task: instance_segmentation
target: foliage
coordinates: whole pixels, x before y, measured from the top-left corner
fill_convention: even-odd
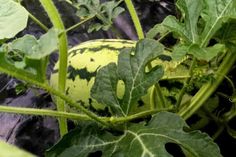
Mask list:
[[[19,157],[35,157],[34,155],[26,152],[25,151],[18,148],[12,145],[6,143],[2,141],[0,141],[0,144],[1,156],[8,157],[16,156]]]
[[[1,3],[0,8],[0,30],[0,40],[2,39],[6,39],[13,38],[16,34],[24,29],[27,25],[28,16],[28,12],[19,4],[10,0],[1,0],[0,3]]]
[[[72,131],[63,138],[60,143],[47,152],[46,156],[55,157],[57,156],[64,157],[70,156],[73,157],[79,156],[84,157],[88,156],[94,152],[102,152],[103,156],[123,156],[127,157],[150,156],[170,156],[165,147],[166,143],[174,143],[180,146],[183,150],[183,154],[197,157],[220,156],[219,150],[208,136],[197,131],[190,132],[186,132],[182,129],[187,126],[183,119],[176,115],[176,114],[164,112],[160,112],[152,117],[152,119],[147,124],[143,123],[135,124],[131,124],[118,135],[114,135],[110,132],[101,128],[95,124],[91,124]],[[61,148],[65,148],[64,152]],[[208,150],[212,150],[209,153]]]
[[[58,48],[61,56],[59,70],[67,68],[67,50],[66,31],[52,1],[40,0],[55,28],[51,29],[37,40],[34,36],[28,35],[14,39],[15,35],[25,28],[28,17],[28,13],[19,3],[12,0],[0,0],[0,28],[0,39],[2,44],[0,50],[0,71],[8,74],[45,90],[76,108],[80,112],[74,113],[62,112],[64,106],[58,106],[58,112],[48,111],[43,111],[43,114],[60,117],[59,122],[63,122],[63,118],[80,118],[81,126],[65,135],[59,142],[46,153],[47,156],[89,156],[98,153],[102,156],[173,156],[165,149],[168,142],[179,146],[182,154],[198,157],[211,156],[221,156],[219,148],[208,135],[199,131],[192,131],[184,121],[196,113],[202,117],[193,127],[198,128],[204,127],[207,123],[204,118],[211,118],[220,126],[219,130],[225,127],[231,136],[235,138],[235,130],[228,125],[229,121],[235,117],[235,106],[218,117],[214,112],[220,102],[215,99],[216,105],[207,103],[207,101],[214,100],[210,98],[234,64],[236,59],[235,50],[235,38],[236,0],[179,0],[175,3],[181,14],[180,18],[169,16],[161,23],[153,27],[147,34],[148,39],[140,39],[134,48],[123,49],[119,55],[117,64],[111,63],[98,70],[95,81],[91,91],[91,96],[99,102],[105,105],[111,113],[112,117],[101,117],[64,94],[66,72],[62,70],[65,76],[58,77],[59,89],[50,86],[45,76],[49,55]],[[107,31],[112,25],[112,20],[124,10],[118,5],[123,1],[109,1],[101,4],[99,0],[83,0],[71,1],[67,0],[70,4],[77,8],[77,14],[83,18],[98,18],[100,22],[90,26],[89,31],[102,29]],[[172,69],[163,67],[161,63],[154,66],[153,63],[157,57],[163,57],[165,48],[172,52],[172,60],[181,60],[182,67],[178,65]],[[138,100],[145,94],[150,87],[154,89],[150,95],[150,109],[139,112],[133,109]],[[188,78],[165,78],[166,85],[160,81],[165,74],[184,67],[188,69]],[[124,1],[131,15],[138,34],[143,34],[134,10],[131,1]],[[170,33],[177,42],[167,48],[160,42]],[[117,96],[117,86],[119,81],[124,81],[124,92],[122,97]],[[7,109],[0,106],[0,110],[7,112],[12,112],[28,114],[27,109],[21,110],[9,108]],[[181,86],[167,87],[171,82],[176,82]],[[41,110],[29,110],[37,114],[42,114]],[[66,131],[66,127],[60,124],[60,130]],[[235,103],[235,93],[232,93],[232,102]],[[168,100],[169,96],[173,97],[176,102]],[[160,41],[153,40],[157,34]],[[90,122],[82,126],[85,120]],[[11,42],[5,39],[12,39]]]
[[[99,22],[92,23],[89,27],[88,32],[97,31],[101,29],[106,31],[107,30],[112,26],[112,20],[116,18],[119,14],[123,12],[124,10],[123,8],[118,6],[120,2],[112,1],[105,2],[101,4],[99,0],[75,0],[77,1],[72,4],[77,8],[77,12],[76,14],[83,19],[84,18],[86,18],[96,16]]]
[[[109,64],[100,70],[96,77],[96,80],[91,92],[92,97],[97,100],[97,101],[110,107],[113,112],[113,115],[121,116],[121,115],[125,116],[129,114],[132,107],[140,98],[146,94],[148,89],[163,76],[163,71],[161,67],[157,66],[147,73],[145,73],[145,68],[150,61],[156,58],[163,52],[164,48],[161,44],[156,43],[156,41],[152,40],[145,39],[139,41],[136,46],[135,51],[133,56],[131,54],[133,50],[131,48],[123,50],[119,55],[118,60],[118,66],[114,63]],[[123,98],[119,100],[116,92],[117,85],[120,78],[125,84],[125,91],[123,95]]]

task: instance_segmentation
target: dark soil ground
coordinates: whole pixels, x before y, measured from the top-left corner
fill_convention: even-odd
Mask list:
[[[39,156],[43,156],[43,152],[54,144],[59,138],[57,123],[56,119],[48,117],[34,116],[0,113],[0,139],[16,145],[33,153]],[[16,93],[15,88],[22,84],[20,81],[3,74],[0,74],[0,104],[11,106],[17,106],[38,108],[55,109],[55,106],[52,102],[50,95],[44,91],[28,88],[19,93]],[[145,1],[141,0],[135,0],[136,9],[138,10],[142,25],[145,31],[149,30],[153,26],[157,23],[160,23],[164,17],[170,14],[175,15],[176,13],[173,3],[174,0],[163,0],[157,1],[149,0]],[[69,44],[71,47],[84,41],[101,38],[115,38],[115,35],[110,31],[105,32],[101,31],[93,33],[87,33],[87,24],[68,33]],[[137,39],[132,23],[128,14],[123,14],[114,21],[115,27],[119,30],[123,37],[127,39]],[[80,20],[75,14],[75,9],[71,7],[62,1],[55,0],[57,6],[61,14],[66,27],[67,28],[80,21]],[[229,136],[224,130],[216,140],[224,157],[231,157],[234,153],[234,148],[236,148],[236,140]],[[31,0],[24,0],[23,3],[28,10],[50,28],[49,19],[37,0],[33,4]],[[18,36],[22,36],[25,34],[31,34],[37,37],[41,36],[45,32],[36,25],[33,21],[29,20],[28,26],[25,30],[18,34]],[[53,65],[57,59],[57,54],[52,54],[50,60],[51,63],[49,67],[48,76],[49,76],[52,69]],[[229,87],[225,81],[220,88],[221,90],[226,91]],[[231,74],[232,79],[235,80],[235,69],[233,69]],[[205,127],[205,131],[210,133],[213,130]],[[164,2],[169,4],[164,8]],[[69,122],[69,126],[74,127],[72,123]],[[232,124],[236,121],[233,119]],[[226,99],[221,101],[227,101]],[[210,124],[214,126],[214,123]]]

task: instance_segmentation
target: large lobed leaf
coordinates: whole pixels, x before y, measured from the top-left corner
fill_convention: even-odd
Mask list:
[[[7,74],[15,76],[20,77],[25,80],[24,78],[30,78],[35,81],[40,82],[46,82],[46,73],[48,61],[47,56],[58,48],[58,39],[59,31],[54,29],[50,29],[47,33],[41,36],[39,40],[37,40],[34,36],[30,35],[26,35],[20,38],[18,38],[14,40],[10,43],[4,44],[0,48],[0,71],[7,73]],[[21,58],[20,60],[16,60],[9,55],[9,54],[13,52],[14,53]]]
[[[206,23],[203,31],[201,35],[202,44],[206,43],[207,44],[209,39],[216,33],[216,31],[220,29],[223,23],[228,21],[228,20],[232,18],[236,19],[236,1],[234,0],[204,0],[206,5],[203,11],[202,16],[202,17]]]
[[[148,64],[149,63],[163,53],[164,49],[163,45],[160,44],[154,40],[148,39],[143,39],[138,42],[134,51],[131,48],[123,50],[119,55],[118,60],[118,66],[114,63],[109,64],[98,71],[94,85],[91,90],[91,96],[95,99],[100,103],[104,104],[110,107],[113,112],[119,115],[127,115],[131,109],[137,102],[140,98],[146,94],[148,89],[158,81],[163,75],[163,70],[161,66],[157,66],[153,68],[148,72],[144,72]],[[117,86],[119,80],[121,80],[124,82],[125,90],[122,98],[118,99]]]
[[[25,9],[25,8],[20,5],[21,4],[15,2],[12,0],[0,0],[0,40],[3,39],[13,38],[14,36],[25,28],[27,24],[28,17],[28,13]]]
[[[194,43],[198,42],[199,35],[198,34],[198,29],[197,25],[199,17],[203,7],[203,0],[178,0],[177,3],[178,8],[180,9],[183,16],[184,17],[183,22],[180,21],[175,18],[177,17],[172,16],[168,16],[163,22],[162,24],[166,27],[178,34],[187,42],[190,43]]]
[[[169,16],[165,19],[161,25],[165,27],[176,34],[178,38],[182,39],[180,43],[175,46],[173,53],[173,59],[177,60],[187,54],[191,54],[195,57],[200,60],[204,60],[209,61],[222,51],[223,48],[222,45],[213,45],[213,47],[206,48],[210,40],[221,27],[222,29],[222,25],[230,19],[236,19],[236,0],[177,0],[177,6],[180,11],[182,15],[182,19],[178,19],[173,16]],[[157,33],[158,29],[153,28],[152,32]]]
[[[131,124],[125,129],[123,134],[119,135],[114,135],[110,132],[104,130],[96,125],[88,125],[85,127],[75,130],[64,136],[60,142],[52,148],[46,153],[46,157],[87,157],[91,155],[106,157],[116,157],[120,156],[125,157],[169,157],[173,156],[166,150],[166,144],[171,143],[178,145],[182,149],[182,153],[187,156],[196,157],[221,157],[220,151],[218,147],[208,135],[199,131],[194,131],[188,132],[184,131],[184,128],[188,127],[184,120],[175,114],[166,112],[162,112],[153,116],[153,118],[146,124],[142,123],[138,124]]]

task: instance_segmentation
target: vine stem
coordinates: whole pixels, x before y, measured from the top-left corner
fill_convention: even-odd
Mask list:
[[[48,30],[47,26],[45,25],[38,19],[32,14],[28,11],[29,17],[37,24],[45,31],[47,32]],[[20,0],[16,2],[20,3],[18,4],[21,4],[21,1]]]
[[[65,90],[66,85],[67,65],[67,54],[68,48],[67,37],[63,23],[61,18],[52,0],[39,0],[46,11],[54,27],[58,29],[63,31],[59,38],[59,67],[58,86],[58,90],[62,92],[66,91]],[[67,124],[67,120],[64,118],[59,118],[59,122],[60,134],[62,136],[68,132]],[[56,99],[57,103],[57,110],[60,111],[65,111],[65,103],[62,99],[58,98]]]
[[[45,25],[32,14],[29,12],[27,13],[29,13],[29,17],[37,24],[45,31],[47,32],[48,30],[47,26]]]
[[[135,10],[134,6],[132,2],[132,0],[125,0],[126,5],[130,14],[136,30],[137,34],[139,39],[143,39],[144,37],[144,35],[142,27],[139,19]]]
[[[66,29],[66,32],[68,32],[78,27],[88,21],[94,18],[95,16],[96,15],[92,16],[91,16],[87,18],[72,26]]]
[[[122,123],[131,121],[137,119],[149,116],[159,112],[168,111],[173,111],[173,107],[169,107],[169,108],[156,109],[145,111],[139,113],[124,117],[112,117],[110,118],[110,122],[114,124],[118,123]]]
[[[72,113],[57,111],[50,110],[44,109],[27,108],[23,107],[18,107],[4,106],[0,106],[0,112],[8,113],[17,114],[34,115],[41,116],[60,117],[77,120],[94,120],[88,116],[84,114]],[[159,112],[168,111],[172,111],[173,109],[171,106],[170,108],[166,108],[158,110],[157,109],[153,110],[146,111],[135,114],[125,117],[99,117],[100,121],[109,122],[113,124],[122,123],[141,118],[152,115]]]
[[[196,58],[194,57],[191,65],[189,71],[189,76],[192,76],[188,78],[187,78],[182,89],[181,90],[176,103],[176,107],[177,111],[179,110],[181,103],[182,100],[185,93],[187,87],[191,81],[192,80],[193,70],[195,66],[196,62]]]
[[[191,100],[190,105],[183,109],[179,111],[179,115],[183,117],[185,119],[187,119],[199,109],[202,105],[213,93],[222,81],[223,80],[225,75],[227,74],[234,63],[236,59],[236,57],[235,52],[232,52],[229,50],[226,55],[224,59],[216,73],[215,78],[215,80],[209,82],[202,86],[200,90],[194,96]]]
[[[9,113],[21,114],[30,115],[46,116],[59,117],[57,118],[61,117],[70,119],[83,120],[92,120],[86,115],[82,114],[72,113],[57,111],[50,110],[44,109],[38,109],[30,108],[20,107],[2,106],[1,104],[0,108],[0,112]]]

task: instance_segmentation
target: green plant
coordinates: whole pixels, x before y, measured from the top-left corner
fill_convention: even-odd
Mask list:
[[[236,0],[178,0],[176,4],[182,15],[180,19],[169,15],[162,23],[155,26],[145,36],[131,0],[124,0],[135,26],[139,39],[136,45],[122,50],[119,54],[117,64],[111,63],[100,68],[96,76],[95,82],[91,90],[91,96],[109,109],[110,117],[102,117],[88,109],[69,96],[65,94],[67,69],[67,41],[66,32],[95,17],[100,21],[90,26],[89,32],[101,29],[106,30],[112,26],[112,19],[124,10],[118,6],[124,1],[111,1],[101,4],[96,0],[88,0],[66,1],[78,9],[78,15],[85,19],[71,28],[65,29],[55,6],[51,0],[40,0],[54,27],[49,29],[22,7],[18,1],[0,0],[0,18],[1,22],[0,39],[2,44],[0,54],[0,71],[27,82],[35,88],[42,88],[54,96],[57,107],[57,111],[0,106],[0,111],[5,112],[58,117],[60,131],[62,138],[60,142],[46,152],[46,156],[88,156],[94,153],[100,153],[104,156],[170,156],[165,147],[168,143],[173,143],[181,147],[182,153],[188,156],[204,157],[213,156],[221,156],[219,148],[208,135],[199,131],[190,131],[190,127],[184,121],[196,113],[203,117],[211,116],[218,123],[222,125],[213,137],[217,136],[224,126],[234,137],[236,132],[226,124],[235,116],[235,107],[220,117],[215,116],[212,112],[216,105],[209,105],[205,103],[215,91],[232,67],[236,59],[235,50],[235,36]],[[161,78],[171,72],[171,69],[164,69],[162,62],[156,65],[151,62],[162,55],[165,48],[171,53],[171,64],[176,60],[187,67],[188,73],[187,77],[166,80],[168,83],[179,82],[184,85],[179,88],[168,88],[161,84]],[[59,48],[58,88],[53,88],[48,82],[45,75],[48,62],[48,55]],[[20,31],[25,28],[28,16],[41,26],[47,32],[37,40],[34,36],[26,35],[10,42],[6,40],[12,38]],[[150,109],[136,111],[135,106],[140,98],[146,94],[152,86]],[[78,128],[68,133],[67,132],[66,118],[79,120]],[[162,42],[168,34],[173,36],[177,41],[173,46],[165,47]],[[124,92],[121,98],[117,96],[117,85],[119,81],[124,81]],[[78,112],[74,114],[65,110],[65,102],[70,106],[75,108]],[[203,118],[195,127],[200,128],[206,124]],[[176,102],[169,101],[170,95]],[[157,35],[161,36],[158,40],[154,39]],[[181,67],[177,66],[174,70],[178,71]],[[234,92],[232,98],[233,103],[235,99]],[[8,24],[12,27],[3,27]],[[135,119],[141,121],[134,123]]]
[[[1,156],[8,157],[16,156],[19,157],[35,157],[34,155],[26,152],[12,145],[5,143],[7,142],[0,141],[0,143],[1,149],[0,147],[1,152]]]

